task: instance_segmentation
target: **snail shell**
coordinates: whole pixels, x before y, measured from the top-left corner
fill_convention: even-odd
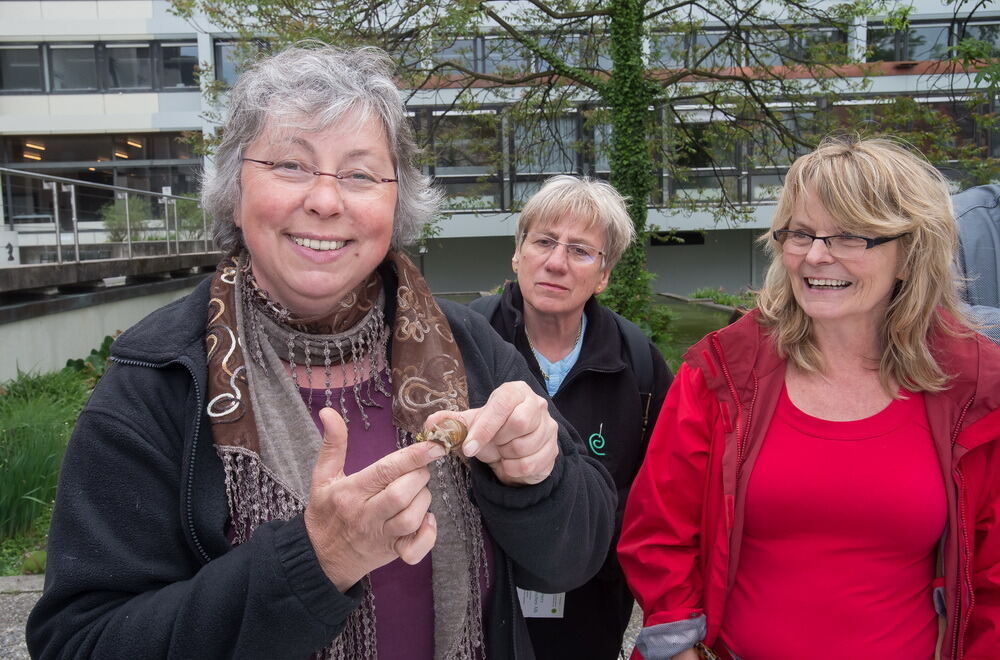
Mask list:
[[[446,418],[437,423],[434,427],[418,435],[417,438],[420,441],[428,441],[437,443],[444,447],[446,451],[454,451],[461,447],[468,433],[467,427],[461,420],[454,418]]]

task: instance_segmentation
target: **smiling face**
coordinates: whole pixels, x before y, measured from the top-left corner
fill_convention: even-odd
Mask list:
[[[252,271],[260,286],[281,304],[300,317],[319,317],[333,312],[336,303],[370,275],[386,255],[391,241],[397,194],[395,183],[378,184],[372,195],[345,195],[340,183],[331,176],[314,176],[305,184],[292,185],[264,165],[244,161],[241,172],[241,197],[235,218],[252,259]],[[357,168],[391,179],[395,170],[382,126],[375,117],[360,121],[356,112],[349,112],[340,121],[318,132],[279,130],[270,125],[244,150],[244,157],[270,161],[290,159],[309,163],[322,172],[337,172]]]
[[[866,250],[858,259],[844,260],[832,256],[823,241],[816,240],[805,255],[795,255],[782,251],[782,261],[791,283],[796,302],[818,327],[876,328],[885,317],[892,292],[899,275],[899,243],[894,241]],[[788,229],[801,231],[820,236],[829,236],[843,233],[834,219],[819,201],[810,186],[799,196]]]
[[[602,292],[607,285],[611,269],[604,268],[604,261],[599,255],[593,263],[583,264],[573,261],[564,245],[559,245],[545,256],[534,254],[521,241],[512,259],[512,263],[525,304],[538,313],[578,317],[590,296]],[[600,227],[593,225],[584,229],[589,224],[579,219],[570,217],[548,225],[532,227],[529,231],[545,235],[563,243],[585,244],[603,251],[605,247],[605,233]]]

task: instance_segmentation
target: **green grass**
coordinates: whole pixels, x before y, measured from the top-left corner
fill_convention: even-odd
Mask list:
[[[54,502],[48,502],[41,510],[28,530],[16,536],[0,541],[0,576],[8,576],[44,572],[44,555]],[[37,566],[37,559],[41,559],[41,566]]]
[[[745,290],[735,294],[726,292],[721,288],[717,288],[703,287],[696,290],[690,294],[690,297],[696,299],[707,299],[717,304],[732,307],[752,308],[756,306],[754,293]]]
[[[90,392],[86,376],[77,370],[66,369],[47,374],[20,373],[17,378],[0,385],[0,542],[31,533],[37,521],[54,497],[59,468],[72,427]]]

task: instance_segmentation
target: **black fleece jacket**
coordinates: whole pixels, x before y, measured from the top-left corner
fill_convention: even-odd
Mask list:
[[[643,397],[622,336],[612,312],[591,297],[583,308],[588,322],[579,358],[552,399],[558,409],[574,427],[590,452],[612,475],[618,494],[615,530],[616,541],[628,492],[644,458],[650,435],[673,377],[660,353],[651,342],[646,341],[653,379],[651,397]],[[634,602],[613,549],[600,572],[586,584],[566,594],[564,617],[529,619],[528,626],[537,657],[550,660],[586,658],[590,660],[617,659]],[[524,356],[536,381],[542,386],[544,380],[525,333],[523,318],[524,301],[516,282],[509,282],[500,295],[500,302],[489,321],[494,328]],[[485,300],[470,303],[471,308],[478,311],[486,309]],[[647,425],[643,431],[643,417],[648,414]]]
[[[208,296],[207,280],[188,296],[155,312],[125,333],[113,344],[113,365],[103,377],[79,419],[64,460],[50,535],[45,591],[29,618],[26,637],[33,658],[250,658],[303,660],[336,637],[359,602],[359,586],[341,594],[324,575],[305,531],[302,516],[263,524],[247,543],[232,548],[224,532],[228,516],[223,471],[212,442],[205,401],[207,369],[204,342]],[[473,496],[496,547],[496,589],[484,623],[489,658],[533,658],[513,586],[557,592],[581,584],[599,569],[611,540],[616,500],[606,471],[581,452],[574,434],[553,409],[559,428],[560,454],[552,474],[540,484],[515,489],[499,483],[487,467],[473,460]],[[534,382],[521,356],[504,343],[479,316],[461,306],[441,301],[465,362],[471,407],[482,406],[494,388],[507,380]]]

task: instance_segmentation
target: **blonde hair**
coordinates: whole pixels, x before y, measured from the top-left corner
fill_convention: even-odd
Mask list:
[[[896,396],[890,385],[894,381],[910,391],[939,391],[945,388],[949,377],[937,363],[926,342],[929,331],[937,330],[960,335],[971,327],[960,310],[957,283],[952,263],[957,246],[957,233],[947,181],[926,159],[889,139],[877,138],[826,138],[815,151],[797,159],[788,171],[769,233],[760,239],[772,259],[758,301],[764,327],[769,327],[779,352],[805,371],[823,371],[824,364],[812,333],[812,321],[795,301],[789,276],[782,263],[781,246],[770,233],[788,227],[799,199],[812,192],[844,233],[873,237],[899,235],[901,280],[897,281],[879,336],[882,351],[878,367],[880,383],[890,395]],[[950,314],[958,324],[945,321],[945,313]]]
[[[571,175],[558,175],[547,179],[538,192],[531,197],[522,209],[518,221],[516,242],[519,247],[527,231],[545,228],[566,218],[583,219],[581,230],[596,226],[602,230],[605,236],[605,244],[600,248],[604,255],[604,268],[611,271],[636,235],[634,225],[625,207],[626,199],[609,183],[587,177],[579,177]]]

